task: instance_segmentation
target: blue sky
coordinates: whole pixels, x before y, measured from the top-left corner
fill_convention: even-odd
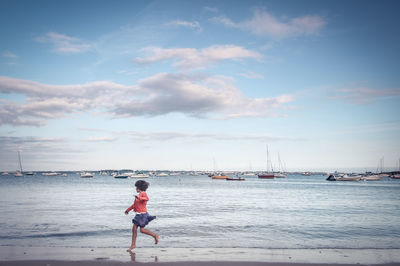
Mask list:
[[[21,152],[23,167],[27,170],[162,169],[181,170],[262,170],[266,168],[266,145],[276,170],[279,156],[288,171],[323,170],[375,170],[383,156],[386,170],[399,167],[400,149],[400,121],[398,115],[400,92],[400,45],[398,1],[56,1],[10,1],[0,0],[0,171],[17,170],[17,150]]]

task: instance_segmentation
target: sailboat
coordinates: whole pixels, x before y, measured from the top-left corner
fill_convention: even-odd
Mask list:
[[[20,170],[17,170],[14,174],[15,177],[22,177],[23,175],[22,165],[21,160],[20,152],[18,151],[19,166]]]
[[[93,176],[93,174],[88,172],[82,172],[80,175],[81,178],[92,178]]]
[[[245,176],[253,176],[257,175],[253,172],[251,163],[249,163],[249,171],[242,174]]]
[[[376,174],[368,174],[360,178],[364,181],[377,181],[381,180],[382,177],[388,177],[389,175],[383,173],[384,171],[384,157],[380,158],[376,171]],[[380,171],[380,174],[377,173]]]
[[[133,174],[128,177],[132,178],[148,178],[149,176],[149,175],[144,173],[141,171],[136,171],[135,173],[131,173]]]
[[[366,181],[377,181],[381,180],[382,177],[379,175],[375,174],[371,174],[369,175],[363,176],[362,175],[361,180]]]
[[[267,147],[267,172],[266,172],[259,174],[258,173],[258,178],[267,179],[274,179],[275,175],[273,172],[272,166],[271,168],[271,172],[269,169],[270,164],[271,166],[271,162],[269,158],[268,144]]]
[[[209,175],[212,179],[226,180],[228,177],[228,176],[222,173],[218,173],[217,170],[218,169],[217,164],[215,158],[213,158],[214,171],[215,172]]]
[[[395,174],[396,173],[392,174],[391,178],[396,179],[400,179],[400,173],[399,175],[400,171],[400,160],[399,158],[398,165],[398,172],[399,173]]]
[[[275,173],[275,177],[278,178],[284,178],[286,177],[286,173],[285,175],[284,172],[282,164],[280,157],[280,154],[278,152],[279,171],[278,169],[279,172]]]

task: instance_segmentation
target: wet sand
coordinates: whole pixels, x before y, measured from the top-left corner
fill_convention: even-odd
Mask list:
[[[134,264],[136,266],[313,266],[317,265],[326,266],[339,266],[344,265],[348,266],[357,265],[363,265],[361,264],[326,264],[294,263],[278,263],[256,262],[231,262],[227,261],[223,262],[177,262],[155,263],[142,263],[138,262],[134,263],[130,262],[124,262],[110,261],[106,262],[102,261],[10,261],[8,262],[0,262],[0,266],[55,266],[125,266]],[[390,264],[380,264],[383,266],[396,266],[400,265],[400,264],[396,263],[392,263]]]
[[[83,265],[125,265],[134,263],[138,265],[144,264],[148,266],[155,264],[159,266],[199,266],[212,265],[216,266],[239,265],[249,266],[290,265],[373,265],[400,265],[400,249],[277,249],[239,248],[137,248],[132,252],[128,252],[124,249],[118,248],[80,248],[36,247],[20,247],[0,246],[0,265],[12,265],[16,266],[35,265],[53,266],[58,265],[62,266]]]

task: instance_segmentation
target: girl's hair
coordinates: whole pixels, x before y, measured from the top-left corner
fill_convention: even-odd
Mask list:
[[[142,191],[146,191],[149,186],[149,183],[143,180],[138,180],[135,184],[135,185],[138,189]]]

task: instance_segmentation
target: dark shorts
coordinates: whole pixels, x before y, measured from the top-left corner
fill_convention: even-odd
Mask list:
[[[156,216],[151,216],[146,212],[147,213],[138,214],[137,213],[132,221],[133,223],[134,224],[140,227],[145,227],[148,223],[156,218]]]

